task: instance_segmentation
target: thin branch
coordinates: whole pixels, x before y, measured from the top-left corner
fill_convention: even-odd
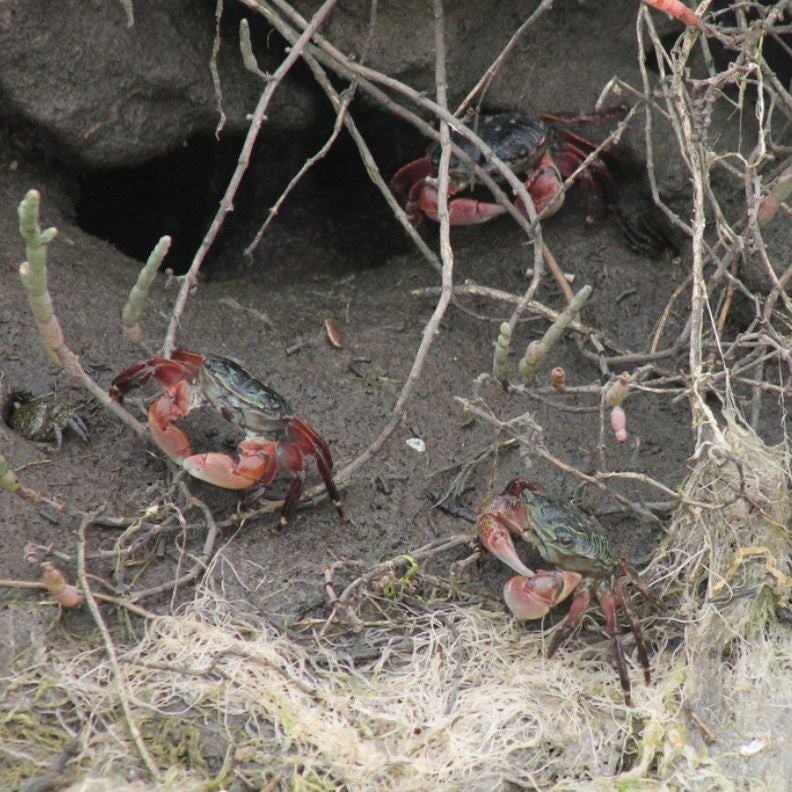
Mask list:
[[[162,354],[167,358],[174,348],[176,333],[190,293],[197,284],[198,274],[205,258],[220,231],[226,216],[233,210],[234,198],[250,161],[253,148],[261,128],[266,120],[266,112],[275,93],[281,82],[296,61],[300,58],[305,47],[333,9],[338,0],[325,0],[307,25],[295,44],[274,73],[260,96],[234,172],[229,182],[219,208],[187,272],[183,277],[171,316],[163,345]]]

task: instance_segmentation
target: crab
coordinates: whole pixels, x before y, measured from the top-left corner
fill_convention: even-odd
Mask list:
[[[612,646],[625,704],[631,706],[631,688],[618,629],[618,613],[624,612],[635,640],[638,658],[643,669],[646,685],[651,684],[650,665],[639,622],[625,588],[625,581],[634,577],[625,563],[615,557],[599,522],[572,504],[558,501],[543,494],[539,485],[522,479],[513,479],[502,493],[485,503],[476,522],[480,545],[519,574],[505,583],[504,600],[516,619],[529,620],[543,617],[556,605],[575,592],[569,611],[557,628],[547,653],[550,658],[579,625],[594,596],[602,609]],[[512,541],[511,534],[519,535],[533,546],[544,560],[556,566],[554,570],[533,571],[520,560]],[[640,592],[649,599],[648,592],[639,584]]]
[[[538,119],[523,113],[512,112],[481,116],[473,128],[478,135],[515,174],[524,176],[524,184],[533,202],[536,212],[545,217],[555,214],[564,202],[563,180],[574,174],[578,167],[597,146],[592,142],[558,125],[571,123],[609,121],[624,115],[624,107],[588,115],[565,117],[547,114]],[[437,176],[441,150],[440,144],[436,142],[429,147],[425,156],[408,163],[396,172],[391,181],[392,190],[415,226],[421,227],[425,217],[437,222]],[[449,216],[451,225],[468,225],[486,222],[507,212],[499,203],[479,200],[473,196],[451,197],[474,187],[476,178],[473,166],[464,159],[452,153],[449,165]],[[575,177],[589,198],[608,188],[611,178],[603,162],[596,158]],[[502,180],[500,172],[478,147],[455,130],[451,136],[452,142],[473,162],[496,180]],[[517,199],[516,206],[523,213],[528,214],[521,200]],[[557,122],[551,131],[543,121]]]
[[[129,391],[155,380],[164,386],[164,392],[151,403],[148,413],[148,424],[154,440],[166,454],[192,476],[222,488],[237,490],[247,489],[246,505],[261,498],[281,468],[289,471],[293,477],[288,487],[280,513],[279,528],[285,527],[293,516],[303,492],[306,472],[305,455],[313,456],[324,485],[342,520],[344,515],[339,494],[333,479],[333,463],[329,448],[317,431],[293,413],[286,400],[230,359],[212,354],[204,355],[184,349],[175,349],[170,358],[152,358],[134,363],[114,378],[109,389],[111,397],[120,402]],[[238,458],[218,452],[194,453],[186,434],[173,423],[204,403],[210,405],[226,419],[238,425],[245,433],[245,437],[238,445]]]
[[[31,441],[44,444],[53,443],[60,449],[63,443],[64,435],[68,430],[85,442],[89,441],[88,429],[83,419],[66,404],[60,400],[56,392],[35,396],[27,390],[15,390],[10,393],[4,401],[2,410],[4,422],[14,431]]]

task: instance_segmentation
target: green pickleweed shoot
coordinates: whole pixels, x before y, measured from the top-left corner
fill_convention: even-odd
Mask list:
[[[760,202],[757,212],[757,223],[760,228],[764,228],[773,218],[781,206],[792,194],[792,167],[787,167],[778,178],[769,192]]]
[[[146,301],[151,286],[158,270],[171,245],[171,237],[163,236],[157,243],[139,274],[136,282],[132,288],[122,312],[122,321],[124,332],[128,340],[135,344],[140,344],[143,339],[143,331],[139,323],[139,319]]]
[[[16,492],[19,487],[19,483],[14,473],[10,468],[5,458],[0,453],[0,488],[8,492]]]
[[[493,375],[495,379],[502,383],[508,380],[507,360],[508,356],[508,352],[511,340],[511,328],[509,323],[505,322],[500,325],[498,338],[495,343],[493,358]]]
[[[53,305],[47,286],[47,246],[57,234],[56,228],[49,228],[42,232],[39,223],[40,193],[30,189],[18,207],[20,233],[26,245],[27,260],[20,265],[19,272],[21,280],[28,293],[29,303],[46,351],[54,364],[62,368],[81,383],[99,403],[106,407],[141,436],[146,434],[146,428],[122,407],[111,399],[106,390],[91,378],[81,364],[77,355],[67,346],[58,320],[54,313]],[[26,489],[20,488],[19,493]]]
[[[526,383],[532,382],[538,366],[561,337],[566,329],[589,298],[592,292],[592,287],[588,285],[582,288],[572,299],[567,306],[559,315],[555,321],[547,330],[542,339],[533,341],[529,344],[523,357],[518,365],[518,370]]]
[[[630,391],[630,374],[624,371],[620,376],[607,386],[604,397],[606,407],[613,407],[620,406],[628,396]]]
[[[18,209],[20,233],[25,243],[27,260],[20,265],[19,272],[21,280],[28,293],[29,303],[46,351],[54,364],[61,368],[64,364],[57,352],[63,347],[64,341],[60,325],[55,315],[47,284],[47,246],[56,236],[58,230],[52,227],[42,231],[39,222],[40,193],[36,190],[30,190],[19,205]]]
[[[628,372],[624,372],[604,390],[603,400],[605,407],[611,408],[610,421],[616,440],[620,443],[624,443],[628,438],[626,413],[621,405],[630,393],[630,376]]]

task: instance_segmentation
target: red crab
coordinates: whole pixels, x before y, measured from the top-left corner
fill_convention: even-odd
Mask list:
[[[127,392],[155,380],[164,385],[164,393],[155,399],[149,407],[148,424],[155,442],[170,458],[194,477],[226,489],[251,489],[246,501],[252,502],[261,497],[282,467],[294,475],[285,496],[278,525],[282,529],[291,519],[303,492],[305,475],[305,455],[313,456],[326,489],[340,516],[344,518],[339,495],[332,476],[333,464],[328,446],[316,430],[294,414],[285,399],[255,378],[233,361],[217,355],[203,355],[184,349],[176,349],[170,359],[155,357],[135,363],[116,376],[111,384],[110,396],[120,402]],[[188,437],[173,423],[203,404],[210,404],[226,419],[236,423],[247,435],[238,445],[238,460],[222,452],[193,453]]]
[[[569,130],[554,127],[552,133],[543,122],[525,114],[512,112],[481,116],[474,128],[478,135],[515,174],[522,175],[537,212],[547,217],[558,212],[564,201],[563,180],[571,176],[597,145]],[[441,150],[439,143],[433,143],[423,157],[406,164],[396,172],[391,181],[393,192],[415,225],[420,227],[425,217],[437,222],[437,171]],[[506,212],[502,205],[470,196],[453,197],[448,203],[451,225],[465,225],[485,222]],[[475,173],[470,162],[452,154],[449,166],[449,197],[475,187]],[[597,195],[601,186],[607,188],[611,177],[603,163],[596,159],[576,177],[587,196]],[[498,171],[474,144],[454,130],[451,140],[478,166],[497,180],[502,180]],[[624,107],[591,115],[568,117],[544,115],[543,119],[561,124],[608,121],[624,116]],[[521,211],[525,211],[519,198],[515,204]],[[550,145],[557,137],[559,145]]]
[[[571,504],[553,499],[543,494],[539,485],[520,479],[513,479],[502,493],[486,502],[478,518],[477,527],[480,542],[491,553],[519,574],[506,582],[503,599],[516,618],[528,620],[541,618],[574,591],[575,595],[567,615],[558,627],[549,647],[548,656],[552,656],[559,647],[577,628],[590,605],[593,595],[599,603],[605,616],[607,632],[611,640],[620,682],[627,705],[631,704],[630,687],[622,644],[617,630],[619,610],[624,612],[635,639],[637,651],[647,685],[651,682],[648,658],[638,620],[625,589],[625,580],[632,578],[626,565],[615,557],[598,521]],[[522,563],[513,545],[511,534],[519,535],[534,547],[546,562],[556,565],[556,569],[534,572]],[[641,594],[652,599],[639,583]]]

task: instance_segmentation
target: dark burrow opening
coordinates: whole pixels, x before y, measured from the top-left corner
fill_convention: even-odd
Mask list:
[[[209,278],[222,279],[243,276],[273,280],[301,278],[330,271],[334,274],[383,265],[391,256],[407,249],[407,238],[363,166],[357,147],[343,130],[328,153],[307,172],[288,197],[252,254],[245,253],[276,200],[303,164],[325,143],[331,133],[334,117],[328,114],[316,128],[307,133],[275,135],[263,130],[233,206],[201,272]],[[76,219],[82,230],[106,240],[134,259],[145,261],[159,238],[166,233],[174,239],[164,265],[179,275],[186,271],[214,217],[237,162],[243,142],[242,134],[223,135],[219,141],[212,135],[194,137],[178,149],[139,166],[87,173],[81,178]],[[387,182],[402,162],[421,155],[425,146],[417,132],[382,111],[353,104],[354,118]]]

